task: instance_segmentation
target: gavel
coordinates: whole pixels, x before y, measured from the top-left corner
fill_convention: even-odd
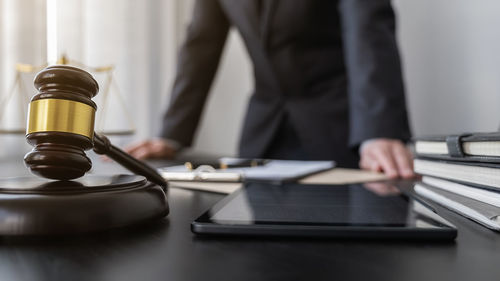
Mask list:
[[[104,154],[134,173],[145,176],[148,180],[165,188],[167,183],[153,168],[138,160],[111,144],[107,137],[94,132],[94,123],[97,106],[91,99],[96,96],[99,90],[98,84],[91,74],[78,68],[64,65],[57,65],[47,67],[36,75],[34,84],[38,92],[31,100],[29,105],[26,136],[27,142],[35,147],[23,157],[25,164],[34,174],[45,178],[59,180],[72,180],[83,176],[93,166],[91,161],[84,152],[92,148],[97,154]]]

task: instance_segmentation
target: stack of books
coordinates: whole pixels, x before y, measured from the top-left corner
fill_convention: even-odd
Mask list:
[[[429,199],[477,222],[493,230],[500,231],[500,132],[493,133],[481,133],[418,138],[415,143],[416,157],[414,161],[415,172],[423,175],[422,181],[414,186],[415,192],[425,198]]]

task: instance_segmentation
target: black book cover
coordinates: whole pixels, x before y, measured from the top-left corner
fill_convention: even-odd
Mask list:
[[[427,136],[415,138],[414,141],[416,145],[416,153],[419,158],[435,159],[456,162],[471,162],[476,163],[473,165],[480,165],[480,163],[500,163],[500,132],[492,132],[490,133],[468,133],[456,135],[447,135]],[[430,150],[425,145],[430,143],[440,144],[440,148],[437,150]],[[469,144],[471,143],[479,143],[474,148],[470,148],[470,153],[464,148],[464,144]],[[475,153],[472,150],[475,150],[479,153]],[[443,148],[443,151],[439,151]]]

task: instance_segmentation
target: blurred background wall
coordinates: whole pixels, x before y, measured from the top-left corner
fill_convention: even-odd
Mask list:
[[[479,0],[475,1],[459,0],[395,0],[394,4],[399,20],[399,45],[402,54],[409,108],[415,135],[449,133],[455,133],[467,131],[497,131],[500,124],[500,113],[498,109],[500,102],[500,44],[500,30],[495,27],[500,25],[500,0]]]
[[[65,53],[69,58],[91,66],[115,65],[114,78],[126,102],[126,109],[119,107],[115,96],[107,103],[114,105],[106,109],[106,126],[120,128],[129,126],[125,114],[130,115],[137,130],[133,136],[115,137],[113,141],[122,145],[132,141],[156,135],[160,124],[160,118],[166,106],[175,69],[177,51],[183,39],[185,29],[190,20],[193,0],[15,0],[0,0],[0,99],[8,92],[14,78],[15,64],[20,62],[38,65],[55,60]],[[398,19],[398,37],[403,63],[412,128],[415,135],[497,130],[500,123],[500,115],[497,109],[500,104],[500,50],[500,16],[500,2],[493,0],[468,1],[464,0],[393,0]],[[235,153],[246,102],[252,89],[252,68],[239,35],[233,30],[228,39],[222,61],[206,107],[193,149],[217,155],[231,155]],[[28,149],[22,136],[0,136],[0,156],[22,154]],[[106,77],[96,76],[102,87]],[[16,122],[4,118],[3,123],[11,124]],[[25,77],[28,86],[32,77]]]
[[[45,1],[21,0],[12,1],[0,0],[0,128],[4,129],[8,131],[24,126],[24,119],[22,119],[19,105],[24,102],[17,93],[13,94],[11,99],[7,103],[7,97],[11,92],[15,79],[15,71],[16,63],[21,62],[25,62],[38,65],[43,64],[46,60],[46,25]],[[28,147],[25,143],[24,138],[18,135],[4,134],[0,134],[0,156],[10,155],[14,154],[18,155],[23,152],[27,151]],[[26,75],[26,77],[21,77],[27,82],[31,81],[34,75]]]

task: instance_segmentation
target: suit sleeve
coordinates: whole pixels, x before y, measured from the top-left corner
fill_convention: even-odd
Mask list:
[[[215,75],[226,39],[230,25],[217,0],[197,0],[194,7],[193,18],[188,28],[185,41],[179,52],[177,71],[170,100],[169,106],[164,116],[160,136],[164,138],[174,140],[184,147],[192,144],[194,134],[199,122],[209,90]]]
[[[366,140],[374,138],[393,138],[405,141],[409,139],[410,135],[402,75],[398,50],[395,35],[395,17],[390,0],[340,0],[339,9],[341,21],[345,62],[348,78],[350,132],[349,141],[350,147],[356,147]]]

